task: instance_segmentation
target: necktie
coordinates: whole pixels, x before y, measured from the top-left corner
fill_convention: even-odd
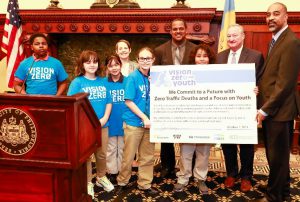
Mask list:
[[[236,64],[236,56],[235,58],[236,53],[234,52],[232,52],[232,55],[231,64]]]
[[[180,55],[180,51],[179,47],[176,47],[175,52],[174,64],[176,65],[180,65],[181,63]]]
[[[269,47],[268,54],[272,51],[271,50],[273,47],[275,43],[275,41],[273,37]]]

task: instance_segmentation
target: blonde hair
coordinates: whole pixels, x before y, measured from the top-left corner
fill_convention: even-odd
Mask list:
[[[115,50],[118,50],[118,44],[121,42],[125,43],[128,47],[130,49],[131,49],[131,45],[130,44],[127,40],[123,39],[122,39],[118,41],[115,46]]]

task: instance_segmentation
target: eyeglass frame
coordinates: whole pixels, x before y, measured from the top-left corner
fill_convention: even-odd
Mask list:
[[[145,57],[141,57],[137,58],[139,62],[151,62],[153,59],[153,57],[149,58],[151,57],[143,58]]]

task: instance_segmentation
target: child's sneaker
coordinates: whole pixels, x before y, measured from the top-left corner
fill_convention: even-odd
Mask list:
[[[177,192],[182,192],[184,189],[185,185],[184,184],[176,183],[174,186],[174,191]]]
[[[93,198],[91,199],[94,199],[94,184],[92,182],[88,182],[87,188],[88,194],[89,195]]]
[[[114,188],[113,184],[110,182],[106,176],[104,176],[100,178],[98,177],[96,177],[97,181],[96,179],[96,185],[102,187],[105,191],[109,192],[113,190]]]
[[[117,183],[117,178],[118,174],[108,174],[106,175],[110,182],[115,186],[119,185]]]
[[[209,190],[204,180],[199,180],[197,185],[199,189],[199,192],[203,194],[207,194]]]

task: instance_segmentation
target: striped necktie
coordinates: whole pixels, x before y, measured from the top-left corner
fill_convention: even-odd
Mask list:
[[[272,51],[271,50],[273,47],[276,41],[275,41],[273,37],[269,47],[268,54]]]
[[[236,64],[236,55],[235,57],[236,53],[237,52],[232,52],[232,55],[231,64]]]
[[[180,65],[181,64],[180,51],[180,49],[178,45],[175,50],[175,54],[174,63],[176,65]]]

